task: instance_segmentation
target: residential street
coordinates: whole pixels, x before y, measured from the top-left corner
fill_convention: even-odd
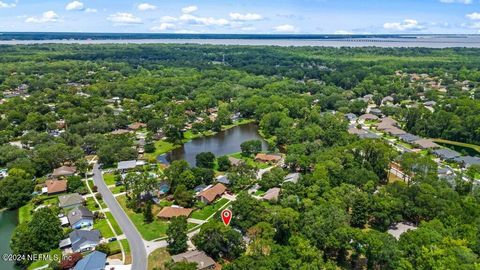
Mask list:
[[[107,205],[110,211],[115,219],[118,223],[125,235],[128,240],[130,247],[132,259],[132,269],[139,270],[147,270],[147,254],[142,237],[114,197],[110,190],[108,188],[103,179],[103,176],[98,164],[94,164],[93,174],[94,172],[93,178],[95,186],[97,186],[98,190],[102,195],[104,201]]]

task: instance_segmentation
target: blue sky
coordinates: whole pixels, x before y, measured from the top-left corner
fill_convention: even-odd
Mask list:
[[[452,33],[456,34],[463,33],[476,34],[480,33],[480,0],[262,0],[205,0],[201,1],[187,0],[144,0],[137,1],[115,0],[80,0],[72,1],[50,0],[0,0],[0,31],[54,31],[87,32],[198,33],[265,33],[358,34],[415,33]]]

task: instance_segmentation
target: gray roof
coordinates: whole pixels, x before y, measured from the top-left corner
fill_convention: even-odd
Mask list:
[[[81,249],[83,244],[86,242],[93,242],[98,244],[100,241],[100,232],[97,230],[88,231],[84,230],[73,230],[69,235],[72,245],[72,249],[73,251],[77,251]]]
[[[194,250],[195,251],[190,251],[172,256],[172,260],[176,263],[178,262],[182,262],[197,263],[197,269],[205,269],[209,267],[213,267],[215,265],[215,261],[207,255],[202,251]]]
[[[80,206],[75,209],[70,211],[67,215],[67,217],[71,225],[73,225],[84,218],[89,218],[93,219],[94,216],[92,212],[85,207],[84,206]]]
[[[300,173],[291,173],[286,176],[285,175],[284,182],[291,182],[296,184],[296,182],[297,184],[300,177]]]
[[[74,268],[74,270],[101,270],[105,269],[107,255],[104,253],[98,251],[94,251],[86,256],[82,259],[78,261]]]
[[[433,153],[437,156],[443,159],[453,159],[460,156],[461,154],[455,151],[445,148],[441,149],[433,150]]]
[[[463,157],[458,157],[454,159],[455,161],[464,165],[464,166],[479,165],[480,165],[480,159],[479,157],[465,156],[461,156]]]
[[[408,133],[404,134],[402,134],[398,136],[401,140],[406,141],[404,142],[412,143],[416,141],[421,139],[421,138],[415,135]]]
[[[77,193],[74,193],[70,194],[62,195],[58,197],[59,201],[59,207],[63,208],[80,204],[82,204],[84,200],[82,196]]]
[[[356,115],[352,113],[349,113],[345,114],[345,117],[351,121],[351,120],[355,120],[357,119],[357,115]]]
[[[217,179],[217,182],[220,183],[228,185],[230,184],[230,180],[229,180],[227,175],[221,175],[223,176],[219,176]]]
[[[374,133],[368,132],[365,134],[359,134],[358,136],[363,139],[376,139],[380,138],[380,136]]]
[[[132,169],[136,167],[137,163],[137,161],[135,160],[132,160],[128,161],[122,161],[118,162],[118,164],[117,169],[122,170],[128,169]]]

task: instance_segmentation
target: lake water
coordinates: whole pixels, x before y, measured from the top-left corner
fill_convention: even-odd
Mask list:
[[[41,40],[0,40],[0,45],[19,45],[56,43],[61,44],[199,44],[222,45],[288,46],[310,46],[333,47],[364,47],[368,46],[389,48],[392,47],[414,47],[437,48],[462,47],[475,48],[480,48],[480,36],[476,35],[464,36],[433,36],[421,36],[408,38],[404,37],[394,37],[384,38],[380,37],[364,38],[344,38],[340,38],[334,37],[317,39],[313,38],[303,39],[288,38],[282,39],[271,39],[265,38],[261,39],[249,38],[242,39],[228,38],[184,38],[120,39],[63,39]]]
[[[195,159],[196,155],[202,152],[210,152],[214,153],[216,157],[233,153],[240,152],[240,144],[249,140],[261,140],[263,149],[267,150],[267,144],[258,133],[258,126],[252,123],[250,124],[240,125],[218,133],[212,136],[200,137],[186,143],[181,147],[174,150],[157,158],[160,163],[168,163],[177,160],[185,159],[191,166],[195,166]]]
[[[11,254],[12,252],[10,248],[10,240],[12,236],[14,230],[18,223],[18,211],[0,211],[0,255],[7,254]],[[16,268],[12,262],[7,262],[0,258],[0,270],[16,270],[20,268]]]

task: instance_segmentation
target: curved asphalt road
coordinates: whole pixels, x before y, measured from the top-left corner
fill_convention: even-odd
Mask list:
[[[95,186],[97,186],[98,190],[101,194],[110,211],[122,230],[129,242],[132,260],[132,270],[147,270],[147,255],[143,240],[141,236],[131,221],[121,207],[103,180],[103,176],[98,164],[95,164],[93,170],[93,178]]]

